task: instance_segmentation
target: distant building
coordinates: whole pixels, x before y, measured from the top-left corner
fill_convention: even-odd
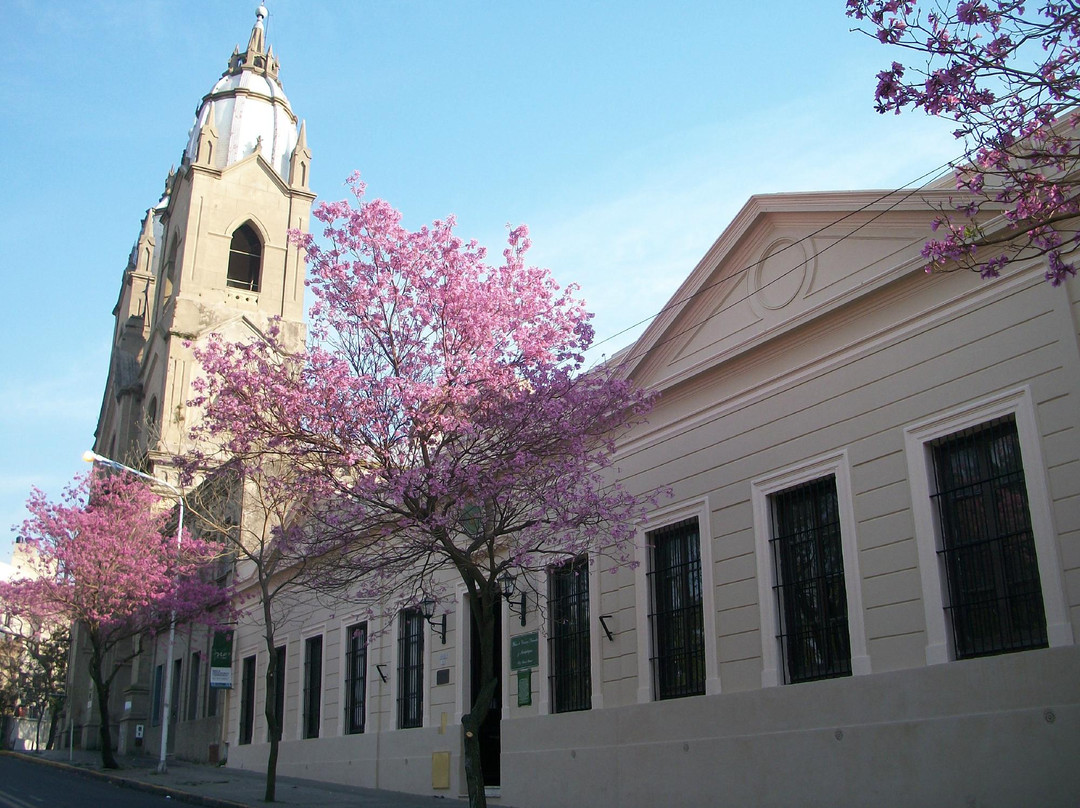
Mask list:
[[[44,748],[48,740],[52,718],[52,701],[54,682],[47,688],[46,670],[60,678],[63,673],[63,658],[57,659],[55,654],[42,654],[42,645],[49,642],[50,637],[58,637],[57,626],[41,625],[28,619],[0,611],[0,748],[19,750],[34,750]],[[14,547],[11,564],[0,562],[0,581],[37,578],[39,572],[36,564],[36,550],[18,536]],[[58,630],[66,635],[65,627]],[[34,653],[39,654],[35,663]]]

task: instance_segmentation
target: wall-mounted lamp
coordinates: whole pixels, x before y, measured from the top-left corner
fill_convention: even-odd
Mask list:
[[[439,634],[442,644],[446,645],[446,612],[442,613],[440,621],[433,621],[436,603],[432,598],[425,598],[419,603],[419,608],[422,615],[426,620],[435,630]]]
[[[507,571],[504,571],[497,580],[500,585],[503,597],[507,600],[510,611],[520,616],[520,625],[524,627],[526,624],[526,594],[522,592],[516,609],[514,599],[516,577]]]

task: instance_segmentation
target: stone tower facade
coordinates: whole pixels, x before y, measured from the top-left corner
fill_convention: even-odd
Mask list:
[[[190,348],[216,332],[235,339],[255,338],[266,330],[274,317],[287,341],[299,349],[304,342],[304,262],[299,250],[287,241],[290,228],[306,230],[314,196],[309,187],[311,154],[307,146],[306,129],[293,113],[279,79],[279,63],[264,37],[265,8],[260,7],[246,48],[234,50],[224,74],[201,101],[178,169],[169,173],[161,200],[147,212],[126,268],[116,308],[113,347],[108,380],[95,437],[95,452],[169,478],[172,458],[186,451],[187,434],[198,414],[190,411],[191,383],[199,371]]]
[[[192,350],[215,333],[231,340],[257,339],[274,323],[288,348],[304,346],[304,255],[287,239],[290,229],[307,230],[314,194],[309,188],[311,156],[305,126],[292,111],[279,78],[279,63],[265,36],[266,9],[260,6],[246,48],[235,48],[222,75],[200,102],[178,168],[169,172],[161,199],[147,211],[124,271],[117,303],[110,367],[94,441],[95,452],[173,483],[177,477],[174,458],[193,449],[188,436],[200,413],[187,405],[194,395],[192,383],[201,371]],[[142,651],[117,678],[112,691],[113,740],[119,753],[159,753],[163,687],[171,688],[169,751],[182,758],[212,760],[221,737],[222,692],[208,688],[209,635],[205,629],[187,627],[178,632],[175,654],[166,661],[162,643],[144,637]],[[67,728],[89,748],[95,745],[100,721],[89,695],[84,646],[76,636],[69,672]]]

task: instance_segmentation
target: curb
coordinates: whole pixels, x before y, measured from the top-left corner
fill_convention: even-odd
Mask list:
[[[153,794],[208,808],[250,808],[249,804],[195,794],[181,790],[129,778],[121,775],[73,765],[60,761],[47,759],[7,750],[0,750],[0,755],[7,756],[34,763],[65,770],[78,775],[110,782],[121,787]]]

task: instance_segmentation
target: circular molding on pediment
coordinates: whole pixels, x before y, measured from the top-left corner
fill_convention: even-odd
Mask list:
[[[810,263],[804,244],[788,238],[782,238],[774,242],[764,251],[763,256],[751,272],[749,280],[752,297],[757,304],[767,310],[778,310],[790,304],[803,289],[810,275]]]

